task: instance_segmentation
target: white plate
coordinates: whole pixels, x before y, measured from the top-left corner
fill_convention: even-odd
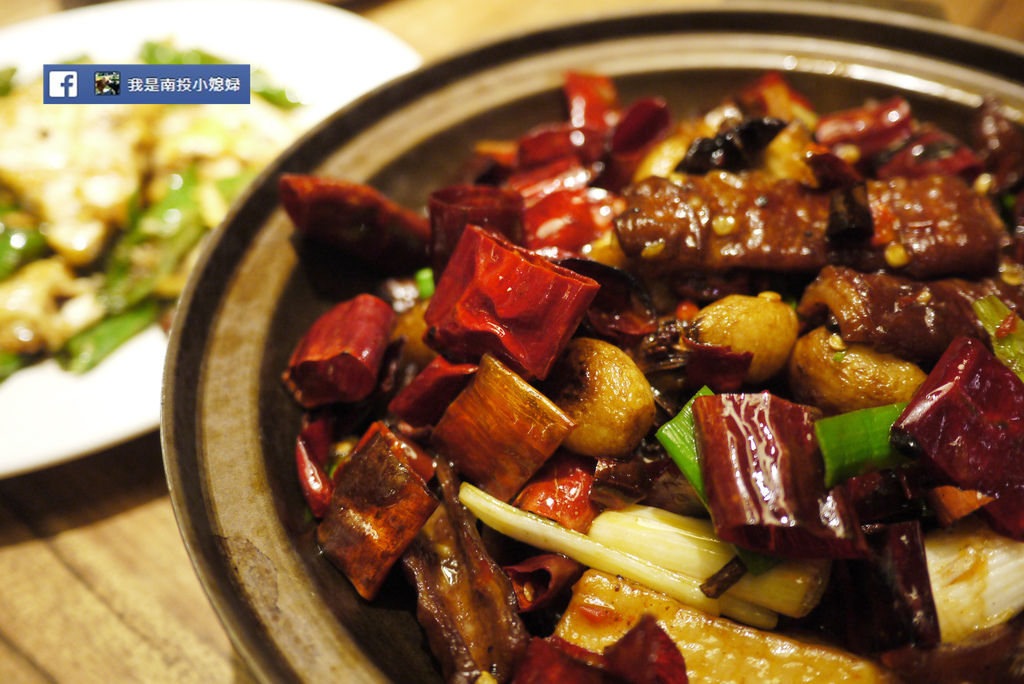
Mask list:
[[[19,74],[31,79],[40,74],[44,63],[58,63],[85,54],[95,62],[132,63],[144,41],[173,38],[178,46],[202,48],[232,61],[262,67],[275,82],[286,86],[305,106],[299,116],[309,126],[367,91],[418,66],[422,59],[408,46],[378,26],[344,10],[300,0],[128,0],[68,11],[0,29],[0,66],[17,65]],[[79,377],[63,371],[51,360],[22,371],[0,384],[0,478],[79,457],[158,427],[161,380],[166,341],[163,333],[154,327],[124,345],[95,369]]]

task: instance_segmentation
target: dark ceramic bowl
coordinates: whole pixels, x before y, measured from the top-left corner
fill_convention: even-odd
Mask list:
[[[330,118],[284,154],[260,179],[217,232],[181,301],[166,367],[162,429],[167,476],[178,521],[196,569],[233,642],[255,674],[267,681],[428,682],[441,680],[412,612],[414,597],[396,572],[374,603],[361,600],[348,583],[317,551],[312,522],[296,482],[293,453],[300,413],[278,380],[293,346],[307,326],[333,302],[374,286],[375,274],[342,257],[308,250],[293,241],[291,226],[278,201],[275,182],[283,171],[327,174],[370,183],[399,201],[416,208],[465,161],[475,140],[513,138],[534,125],[564,117],[560,86],[566,69],[591,70],[614,77],[624,102],[652,93],[666,97],[678,117],[712,105],[765,70],[780,70],[823,111],[861,104],[865,98],[905,94],[918,114],[962,135],[968,111],[990,92],[1019,112],[1024,109],[1024,50],[1020,45],[932,20],[865,9],[796,2],[785,4],[727,4],[722,8],[620,17],[547,30],[493,44],[418,71],[375,92]]]

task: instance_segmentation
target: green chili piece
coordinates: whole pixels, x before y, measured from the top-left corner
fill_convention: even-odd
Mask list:
[[[176,49],[170,41],[151,41],[144,44],[141,50],[141,59],[147,64],[226,64],[225,59],[199,49]],[[271,104],[283,109],[291,109],[302,104],[292,99],[285,89],[274,84],[268,74],[259,68],[253,68],[250,75],[250,90],[255,94]]]
[[[858,410],[822,419],[815,422],[815,431],[825,466],[825,487],[830,488],[849,478],[869,472],[905,464],[908,460],[891,447],[889,436],[892,425],[906,407],[906,402]]]
[[[0,382],[2,382],[14,373],[29,364],[30,357],[26,355],[16,353],[4,350],[0,350]]]
[[[256,177],[260,171],[254,169],[248,169],[234,176],[220,179],[213,183],[221,196],[229,203],[234,201]]]
[[[44,255],[48,250],[47,242],[41,233],[37,228],[12,228],[0,223],[0,281],[9,277],[23,265]]]
[[[145,209],[119,240],[112,251],[106,267],[106,277],[101,294],[109,310],[115,314],[126,310],[150,295],[160,280],[174,272],[191,248],[199,241],[206,229],[194,195],[199,180],[195,166],[191,166],[184,171],[163,199]]]
[[[260,69],[256,68],[251,70],[250,81],[250,89],[257,95],[269,103],[283,109],[292,109],[301,105],[302,103],[291,98],[286,89],[280,87],[274,84],[266,73]]]
[[[162,41],[146,41],[140,50],[140,59],[147,64],[168,64],[172,65],[191,64],[223,64],[227,61],[217,56],[199,49],[179,49],[174,46],[173,41],[166,40]]]
[[[161,310],[159,303],[152,299],[147,299],[134,307],[107,318],[73,336],[57,354],[57,360],[64,369],[77,373],[83,373],[90,370],[122,344],[157,320]]]
[[[14,82],[14,78],[17,68],[13,66],[2,68],[0,68],[0,97],[8,95],[13,88]]]

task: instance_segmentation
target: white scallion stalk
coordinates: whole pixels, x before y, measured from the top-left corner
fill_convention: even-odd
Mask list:
[[[717,538],[710,521],[682,516],[657,508],[635,505],[618,511],[605,511],[594,520],[588,533],[589,537],[610,547],[652,562],[671,571],[689,576],[702,583],[735,557],[733,546]],[[802,617],[808,614],[820,600],[828,582],[830,567],[829,560],[786,560],[759,575],[747,573],[724,594],[723,598],[731,596],[791,617]]]
[[[749,625],[770,630],[776,626],[778,617],[776,613],[734,597],[724,596],[719,599],[710,599],[702,593],[697,580],[666,569],[636,556],[614,549],[549,520],[510,505],[464,482],[460,489],[460,500],[474,515],[491,528],[505,535],[544,550],[561,553],[589,567],[609,573],[616,574],[644,585],[712,615],[724,615]]]
[[[1018,542],[996,533],[979,520],[966,520],[948,530],[940,530],[927,534],[925,541],[926,560],[942,638],[946,643],[960,641],[979,630],[1002,623],[1024,609],[1024,542]]]

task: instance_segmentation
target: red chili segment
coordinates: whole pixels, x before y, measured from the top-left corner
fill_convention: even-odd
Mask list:
[[[392,272],[409,269],[425,263],[430,230],[427,220],[422,216],[398,204],[370,186],[327,177],[286,174],[279,179],[279,193],[285,209],[298,230],[302,235],[338,248],[372,264]]]
[[[455,397],[463,390],[477,369],[476,364],[453,364],[447,361],[442,356],[437,356],[398,393],[389,403],[388,410],[414,427],[422,427],[435,424]]]
[[[997,499],[983,508],[1001,532],[1017,539],[1024,539],[1024,435],[1024,383],[977,339],[958,338],[949,347],[893,427],[894,437],[920,453],[922,462],[945,481],[963,489],[976,490]]]
[[[523,227],[523,200],[519,194],[512,191],[484,185],[454,185],[435,191],[429,198],[431,261],[436,272],[443,270],[465,227],[470,224],[480,226],[501,235],[515,244],[524,244]]]
[[[581,575],[584,568],[580,563],[560,554],[550,553],[533,556],[513,566],[506,566],[502,568],[511,581],[516,595],[520,612],[529,612],[540,609],[550,604],[563,592],[569,589]]]
[[[814,434],[813,423],[821,415],[818,409],[793,403],[764,392],[759,394],[728,394],[696,397],[693,407],[697,441],[702,460],[702,470],[711,517],[720,538],[752,550],[788,557],[821,557],[842,558],[861,557],[867,554],[867,546],[852,508],[840,491],[825,492],[823,465]]]
[[[611,79],[606,76],[575,71],[570,71],[565,74],[564,92],[569,112],[569,122],[575,127],[590,127],[598,129],[607,129],[614,125],[618,116],[618,97],[617,90]]]
[[[914,121],[909,103],[902,97],[897,96],[877,104],[864,106],[833,113],[821,118],[815,131],[815,137],[820,143],[834,148],[838,145],[852,145],[858,149],[862,158],[868,158],[910,137],[913,131]]]
[[[489,352],[528,378],[544,378],[584,316],[599,287],[595,281],[558,266],[540,256],[516,247],[476,226],[468,226],[464,232],[439,282],[424,317],[428,327],[426,342],[433,348],[444,353],[452,360],[474,362]]]
[[[295,456],[300,485],[304,496],[314,516],[320,519],[326,512],[335,487],[327,473],[327,463],[333,429],[333,418],[328,415],[313,420],[305,421],[296,442]]]
[[[560,452],[546,463],[516,497],[515,506],[553,520],[570,529],[585,533],[600,510],[591,499],[591,491],[594,480],[594,461],[568,452]]]
[[[378,375],[395,319],[395,314],[391,306],[373,295],[361,294],[354,298],[335,306],[315,322],[301,339],[293,352],[283,378],[286,385],[300,404],[308,409],[329,403],[358,401],[368,396],[376,387]]]

